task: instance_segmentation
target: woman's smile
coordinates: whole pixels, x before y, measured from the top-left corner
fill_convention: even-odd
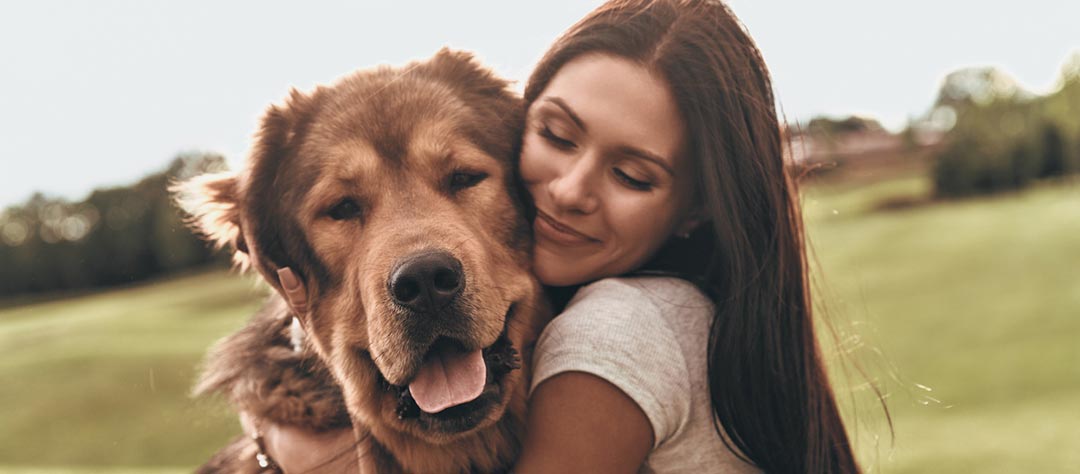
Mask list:
[[[537,216],[534,222],[534,229],[537,239],[543,239],[550,240],[559,245],[570,246],[581,246],[592,244],[602,243],[601,240],[586,234],[572,227],[557,220],[541,210],[537,209]]]

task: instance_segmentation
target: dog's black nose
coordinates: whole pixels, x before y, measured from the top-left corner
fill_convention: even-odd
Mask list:
[[[461,262],[445,251],[424,251],[409,256],[403,259],[391,273],[389,284],[391,296],[396,303],[417,312],[431,312],[439,310],[453,301],[461,292],[464,286],[464,277]]]

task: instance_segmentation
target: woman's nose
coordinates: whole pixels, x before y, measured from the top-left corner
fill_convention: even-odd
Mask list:
[[[597,187],[594,179],[597,174],[597,166],[586,156],[582,156],[562,169],[560,174],[548,183],[548,190],[554,203],[561,211],[588,214],[595,212],[599,205],[599,200],[596,194]]]

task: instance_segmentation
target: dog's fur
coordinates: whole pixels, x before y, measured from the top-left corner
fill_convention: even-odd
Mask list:
[[[219,245],[230,247],[239,266],[255,270],[277,291],[246,328],[219,343],[211,353],[197,392],[223,392],[236,407],[264,421],[322,430],[354,426],[360,463],[378,472],[449,473],[498,472],[510,466],[520,449],[529,372],[517,369],[516,360],[529,361],[531,346],[549,315],[538,284],[529,272],[531,234],[516,180],[515,163],[524,119],[522,102],[468,54],[443,50],[430,60],[402,67],[361,71],[307,94],[293,91],[284,104],[268,108],[243,172],[201,177],[177,187],[180,203],[191,214],[193,226]],[[488,370],[486,390],[465,414],[422,414],[405,390],[431,346],[448,340],[466,350],[483,348]],[[387,287],[390,275],[402,260],[431,249],[448,253],[461,262],[465,287],[452,304],[432,314],[419,314],[395,302]],[[310,307],[296,315],[307,335],[300,351],[294,351],[289,340],[290,306],[282,299],[277,270],[290,267],[305,286]],[[202,469],[209,472],[257,472],[252,441],[240,437]]]

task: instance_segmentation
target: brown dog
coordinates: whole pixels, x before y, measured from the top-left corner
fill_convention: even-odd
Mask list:
[[[506,85],[465,54],[443,50],[430,60],[402,67],[361,71],[305,95],[294,91],[284,105],[267,110],[245,169],[240,174],[200,177],[177,188],[195,227],[219,245],[234,248],[237,263],[257,271],[278,293],[245,329],[219,343],[210,356],[199,390],[225,392],[235,406],[258,419],[319,430],[354,425],[361,464],[380,472],[445,473],[498,472],[513,463],[521,445],[528,371],[517,369],[549,316],[538,284],[529,272],[531,233],[516,183],[515,164],[523,123],[523,106]],[[238,439],[203,469],[209,471],[257,470],[252,440]],[[295,351],[289,337],[293,314],[306,335]],[[290,286],[302,297],[291,305],[281,299]]]

